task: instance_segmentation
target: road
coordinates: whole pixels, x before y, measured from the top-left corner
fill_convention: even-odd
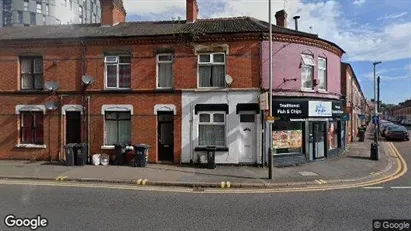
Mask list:
[[[8,214],[13,214],[18,217],[34,217],[38,215],[48,219],[49,226],[37,230],[351,230],[372,230],[372,219],[411,219],[411,173],[407,172],[404,176],[399,179],[369,188],[360,188],[330,191],[310,192],[297,192],[262,194],[228,194],[176,193],[110,189],[84,188],[27,185],[0,185],[0,216],[2,220]],[[395,142],[395,145],[410,167],[411,159],[411,142]],[[8,230],[1,220],[0,230]]]

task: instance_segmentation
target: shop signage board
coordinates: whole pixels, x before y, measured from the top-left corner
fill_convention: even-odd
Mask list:
[[[278,101],[274,101],[273,104],[273,115],[278,116],[284,116],[292,118],[298,118],[307,117],[308,115],[308,105],[307,101],[283,101],[285,102]]]
[[[332,117],[332,102],[316,101],[309,101],[309,117]]]
[[[344,113],[344,114],[341,115],[340,120],[344,121],[348,121],[349,119],[349,114]]]
[[[263,110],[269,110],[269,97],[268,92],[267,92],[260,94],[259,99],[260,109]]]
[[[333,117],[338,117],[343,115],[341,114],[345,114],[344,113],[343,107],[341,102],[332,102],[332,111]]]

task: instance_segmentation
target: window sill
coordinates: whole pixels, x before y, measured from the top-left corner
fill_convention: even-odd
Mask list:
[[[105,88],[104,91],[107,92],[132,92],[132,89],[130,88]]]
[[[18,144],[14,147],[19,148],[35,149],[43,149],[47,148],[46,145],[42,145],[30,144]]]
[[[313,89],[308,89],[302,88],[301,91],[305,92],[309,92],[312,93],[310,92],[315,93],[315,90]]]
[[[225,152],[229,151],[229,148],[227,147],[217,147],[216,150],[218,152]],[[207,151],[207,147],[196,147],[195,146],[194,151]]]
[[[328,93],[328,91],[324,89],[318,89],[318,92],[323,93]]]
[[[175,89],[173,88],[157,88],[156,87],[155,92],[175,92]]]
[[[114,145],[105,145],[101,146],[101,149],[106,150],[114,150],[115,146],[114,148]],[[133,146],[126,146],[126,149],[129,150],[134,150]]]

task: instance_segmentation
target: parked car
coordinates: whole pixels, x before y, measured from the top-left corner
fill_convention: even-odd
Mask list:
[[[407,119],[409,120],[406,120],[404,125],[407,126],[411,126],[411,119]]]
[[[388,128],[397,126],[399,126],[392,123],[391,124],[387,124],[383,127],[380,129],[381,136],[384,137],[385,137],[385,133],[387,132]]]
[[[409,134],[406,128],[402,126],[394,126],[387,128],[385,135],[386,140],[394,140],[392,139],[407,140],[408,142],[409,138]]]

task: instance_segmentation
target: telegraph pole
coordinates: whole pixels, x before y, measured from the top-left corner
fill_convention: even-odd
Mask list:
[[[272,105],[272,84],[273,72],[272,67],[273,69],[272,56],[272,13],[271,0],[268,1],[269,5],[268,7],[269,9],[269,116],[271,117],[273,116]],[[273,146],[272,133],[272,123],[269,123],[268,129],[269,137],[269,149],[268,153],[269,171],[269,179],[274,179],[273,176],[273,155],[272,150]]]
[[[375,131],[374,139],[375,151],[375,159],[378,160],[379,160],[379,154],[378,139],[379,133],[378,135],[379,125],[378,109],[377,98],[377,90],[376,71],[376,65],[377,65],[383,62],[380,61],[379,62],[375,62],[373,63],[374,81],[374,118],[378,118],[378,120],[376,121],[374,121]],[[370,154],[373,156],[373,153]],[[371,151],[372,153],[372,150]]]

